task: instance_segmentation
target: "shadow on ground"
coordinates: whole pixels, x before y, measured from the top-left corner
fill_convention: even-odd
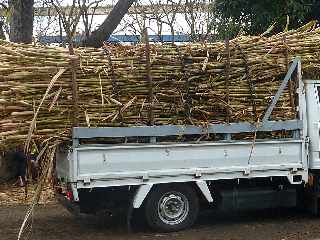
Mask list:
[[[299,240],[320,238],[320,219],[292,209],[268,210],[251,212],[231,213],[216,213],[212,211],[207,211],[202,213],[194,227],[184,231],[173,233],[153,233],[143,224],[134,224],[135,228],[133,233],[128,233],[125,223],[119,219],[106,220],[101,217],[93,217],[89,216],[76,218],[67,212],[64,208],[59,205],[38,206],[33,217],[32,228],[24,234],[30,239],[49,240],[53,239],[68,240],[83,240],[87,239],[94,240],[106,239],[111,240],[132,239],[130,240],[145,239],[154,239],[201,240],[213,240],[217,239],[230,240],[244,240],[289,239],[299,239]],[[14,207],[0,207],[0,232],[1,240],[17,239],[17,235],[27,207],[19,206]],[[139,219],[135,218],[134,223],[139,222]]]

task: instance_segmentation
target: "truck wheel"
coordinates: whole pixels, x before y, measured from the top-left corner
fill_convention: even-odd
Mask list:
[[[199,210],[199,206],[197,194],[193,188],[187,185],[180,185],[161,185],[155,188],[150,194],[146,200],[145,209],[146,219],[149,226],[154,229],[158,231],[163,231],[168,232],[181,230],[193,225],[197,217]]]

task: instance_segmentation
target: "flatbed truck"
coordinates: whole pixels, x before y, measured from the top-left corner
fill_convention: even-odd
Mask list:
[[[124,208],[129,222],[134,211],[141,211],[151,229],[159,231],[178,231],[189,227],[196,221],[200,208],[208,205],[214,208],[223,210],[236,209],[249,209],[302,206],[316,214],[318,213],[320,178],[320,105],[319,101],[320,89],[320,80],[302,80],[300,59],[296,58],[292,63],[276,94],[272,100],[261,121],[257,123],[246,122],[223,124],[211,124],[207,126],[177,126],[179,125],[92,128],[80,127],[73,129],[72,144],[60,146],[56,154],[56,173],[61,187],[57,187],[60,201],[70,208],[85,213],[95,213],[106,211],[112,213]],[[296,84],[296,93],[297,115],[296,119],[277,121],[269,121],[269,117],[290,80]],[[222,136],[220,140],[212,141],[176,141],[177,137],[199,136],[198,137],[211,134]],[[260,133],[271,133],[283,130],[291,136],[284,138],[259,138]],[[249,134],[255,136],[253,140],[233,139],[238,134]],[[117,143],[102,143],[94,140],[106,138],[118,139]]]

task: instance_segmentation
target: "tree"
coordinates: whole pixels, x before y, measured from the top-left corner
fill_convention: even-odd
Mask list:
[[[213,40],[207,38],[211,38],[212,32],[216,25],[216,18],[214,10],[213,12],[214,0],[185,0],[184,9],[184,14],[185,20],[189,29],[189,33],[191,41],[200,41]]]
[[[5,40],[6,39],[3,28],[4,23],[1,19],[0,22],[0,40]]]
[[[158,36],[158,41],[161,42],[163,41],[162,36],[163,29],[164,25],[163,18],[164,18],[164,14],[163,12],[158,10],[162,0],[149,0],[149,3],[148,3],[152,8],[154,11],[153,10],[150,14],[149,20],[150,18],[150,22],[153,21],[155,22],[156,27],[155,31],[157,36]]]
[[[91,33],[92,25],[93,21],[93,17],[100,3],[104,1],[105,0],[98,0],[90,2],[90,0],[78,0],[78,6],[80,10],[82,20],[85,30],[85,37],[88,39]],[[89,10],[92,9],[92,13],[90,14],[89,15]]]
[[[0,38],[1,40],[5,40],[6,39],[5,32],[8,33],[8,27],[6,23],[7,17],[9,12],[7,0],[0,0],[0,9],[1,13],[0,20]]]
[[[87,46],[98,47],[102,46],[103,42],[107,39],[109,38],[109,37],[119,24],[122,19],[127,12],[130,7],[135,1],[136,0],[118,0],[117,4],[114,7],[103,23],[99,26],[99,28],[92,32],[90,36],[83,41],[83,45]]]
[[[9,9],[10,13],[10,30],[9,35],[10,41],[14,42],[23,43],[30,43],[32,42],[33,30],[33,12],[34,0],[8,0]]]
[[[119,31],[123,31],[127,32],[136,36],[138,41],[142,41],[145,39],[142,37],[146,27],[147,23],[148,16],[146,15],[148,14],[146,10],[142,4],[141,1],[138,0],[133,3],[133,8],[137,10],[130,12],[129,11],[126,15],[122,20],[124,27]],[[138,36],[139,34],[140,38]]]
[[[165,4],[161,4],[158,6],[162,7],[162,10],[164,14],[163,23],[167,24],[169,26],[172,38],[172,44],[174,44],[175,27],[177,19],[176,16],[180,9],[182,5],[181,2],[183,0],[175,0],[177,1],[170,0],[166,0]]]
[[[69,9],[65,11],[62,5],[61,4],[60,0],[49,0],[50,4],[54,7],[59,16],[59,23],[61,20],[61,23],[66,34],[67,41],[70,55],[71,54],[72,56],[74,53],[73,45],[74,39],[78,25],[79,22],[81,17],[81,9],[77,9],[76,3],[77,4],[76,0],[73,0],[71,6],[69,6]]]
[[[308,14],[308,15],[306,20],[308,21],[313,20],[317,19],[316,20],[320,21],[320,1],[314,0],[311,6],[311,10]]]
[[[310,20],[310,14],[314,5],[319,1],[315,0],[290,0],[286,1],[280,0],[215,0],[215,10],[221,21],[219,32],[224,34],[226,28],[231,35],[236,34],[241,29],[250,34],[258,34],[263,32],[271,25],[276,22],[275,29],[276,32],[282,31],[287,26],[287,16],[289,16],[289,24],[291,28],[295,28]]]

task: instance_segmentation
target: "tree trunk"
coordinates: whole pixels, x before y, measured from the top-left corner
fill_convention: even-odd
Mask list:
[[[82,45],[85,46],[97,47],[101,47],[104,41],[107,41],[110,36],[119,24],[124,16],[128,11],[128,10],[135,0],[118,0],[117,4],[114,7],[108,16],[105,20],[99,27],[98,29],[92,32],[90,36],[83,41]]]
[[[10,41],[20,43],[30,43],[32,42],[33,30],[33,12],[34,0],[9,0],[9,8],[11,13],[10,24],[10,31],[9,35]]]
[[[0,20],[0,40],[5,40],[6,38],[4,33],[4,29],[3,28],[4,22]]]

